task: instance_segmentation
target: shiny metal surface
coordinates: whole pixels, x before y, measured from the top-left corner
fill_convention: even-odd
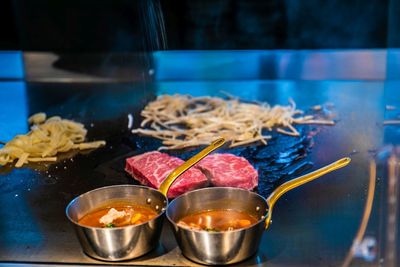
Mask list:
[[[400,94],[398,82],[332,81],[311,82],[307,81],[230,81],[218,82],[203,81],[198,82],[168,82],[154,84],[154,91],[145,90],[139,85],[116,84],[112,85],[52,84],[10,83],[0,84],[1,139],[6,140],[16,134],[26,131],[28,114],[40,111],[65,116],[84,123],[89,128],[89,136],[94,139],[105,138],[109,146],[89,154],[78,155],[73,159],[38,170],[23,168],[0,174],[0,216],[8,219],[0,221],[0,261],[63,263],[75,265],[80,264],[107,264],[85,255],[64,213],[65,207],[75,196],[96,188],[108,185],[135,183],[123,170],[125,157],[134,153],[137,148],[125,140],[131,136],[128,127],[127,113],[139,114],[144,104],[156,95],[164,93],[190,93],[194,95],[216,95],[222,89],[245,99],[287,104],[288,97],[293,98],[301,109],[331,101],[335,106],[334,111],[340,120],[334,127],[325,127],[313,138],[315,143],[307,157],[314,165],[315,170],[346,154],[352,153],[352,165],[317,181],[311,186],[306,186],[292,192],[279,201],[274,212],[273,225],[263,237],[257,254],[243,262],[241,266],[339,266],[350,248],[361,218],[369,182],[368,171],[369,150],[380,147],[384,142],[398,142],[398,128],[392,126],[383,140],[383,129],[379,126],[384,118],[385,103],[396,104]],[[170,228],[164,226],[160,244],[157,248],[144,256],[127,262],[113,262],[114,265],[193,266],[197,264],[184,257],[178,247]],[[388,99],[384,98],[384,87],[393,89]],[[356,266],[371,266],[369,261],[358,261]],[[9,101],[17,98],[17,103]],[[138,115],[134,121],[140,122]]]
[[[196,190],[182,195],[172,201],[167,208],[166,216],[172,225],[175,237],[183,255],[196,262],[204,264],[212,264],[216,265],[225,264],[233,264],[244,260],[255,254],[258,248],[264,229],[264,219],[267,209],[266,200],[262,197],[253,192],[236,188],[221,188],[215,187]],[[177,223],[182,217],[202,211],[207,210],[215,210],[217,209],[232,209],[247,212],[260,220],[252,226],[247,228],[225,232],[216,232],[198,231],[179,226]]]
[[[119,261],[131,259],[144,255],[157,246],[161,232],[167,199],[161,193],[156,190],[141,186],[127,185],[117,185],[96,189],[83,194],[72,200],[66,209],[67,218],[72,222],[83,250],[88,255],[97,259],[109,261]],[[124,201],[153,209],[160,214],[148,222],[137,225],[113,228],[108,228],[88,227],[78,224],[78,220],[91,211],[97,208],[104,206],[115,201]]]
[[[368,171],[371,154],[383,145],[399,143],[399,126],[382,126],[383,120],[397,118],[397,111],[385,111],[385,104],[400,107],[399,50],[389,50],[259,51],[271,55],[260,61],[252,60],[251,51],[219,51],[204,52],[204,56],[192,57],[190,51],[172,52],[154,67],[156,81],[152,83],[130,82],[135,67],[124,72],[129,79],[119,79],[109,83],[97,75],[82,79],[77,76],[95,73],[87,66],[75,61],[76,69],[66,68],[52,63],[37,66],[34,59],[25,65],[26,77],[17,81],[0,78],[0,141],[6,141],[28,129],[27,119],[31,113],[44,112],[80,121],[86,125],[91,140],[106,139],[107,146],[91,153],[77,155],[72,159],[48,166],[44,164],[35,169],[25,168],[1,171],[0,176],[0,260],[4,267],[14,263],[30,265],[35,264],[94,265],[145,266],[199,266],[194,262],[184,257],[178,247],[171,229],[165,219],[159,245],[155,249],[143,256],[130,261],[116,262],[99,261],[83,253],[72,227],[65,215],[65,206],[76,196],[93,189],[110,185],[135,183],[123,170],[125,156],[136,154],[139,147],[128,140],[133,137],[128,126],[127,114],[133,114],[135,124],[140,123],[140,112],[146,103],[161,94],[191,94],[195,96],[223,96],[223,91],[249,101],[265,101],[271,104],[287,104],[288,97],[294,99],[300,109],[306,110],[315,105],[331,103],[338,123],[332,127],[323,127],[313,138],[314,145],[307,154],[305,160],[313,163],[312,171],[346,155],[351,155],[351,165],[314,182],[312,186],[305,186],[294,190],[278,201],[274,212],[273,225],[263,236],[257,254],[234,266],[286,266],[341,266],[351,247],[360,226],[370,182]],[[375,254],[355,255],[351,266],[382,266],[385,262],[384,250],[380,246],[381,236],[376,229],[386,230],[385,224],[381,224],[382,208],[387,198],[382,187],[387,182],[383,173],[377,177],[375,204],[368,225],[368,236],[376,239]],[[240,53],[243,60],[231,60]]]
[[[43,52],[25,52],[23,56],[27,81],[36,82],[75,83],[73,82],[88,83],[94,82],[99,83],[133,82],[154,79],[161,81],[226,80],[264,80],[268,79],[297,80],[376,80],[390,79],[394,80],[399,78],[400,49],[350,50],[327,49],[325,50],[280,50],[216,51],[159,51],[152,54],[128,54],[124,53],[96,54],[62,54]]]

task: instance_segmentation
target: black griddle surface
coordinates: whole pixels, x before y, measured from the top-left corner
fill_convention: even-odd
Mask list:
[[[40,111],[83,122],[88,127],[90,140],[106,139],[108,145],[90,153],[80,154],[55,164],[18,169],[4,170],[0,175],[0,261],[7,262],[88,264],[108,264],[90,258],[83,254],[74,233],[65,216],[65,208],[69,201],[83,192],[106,185],[121,184],[133,184],[134,180],[123,171],[125,157],[158,147],[158,140],[130,135],[127,114],[134,115],[134,127],[140,123],[140,110],[157,95],[164,93],[186,92],[196,96],[205,95],[219,95],[220,89],[248,100],[267,101],[271,104],[286,104],[289,97],[293,98],[302,110],[318,104],[334,103],[333,109],[337,116],[338,125],[320,127],[314,136],[297,138],[279,136],[272,140],[270,146],[241,148],[232,151],[239,155],[248,156],[260,171],[260,181],[259,192],[266,196],[277,184],[351,154],[353,161],[349,166],[289,193],[280,200],[274,210],[273,224],[264,235],[258,254],[241,265],[248,266],[268,265],[273,266],[337,266],[344,258],[349,249],[360,222],[368,183],[368,163],[372,152],[384,144],[382,124],[385,104],[384,83],[379,81],[254,81],[250,83],[242,82],[209,81],[205,82],[182,82],[90,84],[28,83],[24,89],[26,114],[24,118],[9,112],[0,123],[2,129],[14,124],[16,130],[25,127],[27,116]],[[115,263],[125,265],[195,265],[180,254],[170,229],[165,226],[159,247],[144,257],[129,262]],[[299,129],[305,134],[316,129],[307,126]],[[181,153],[182,158],[189,157],[194,150]],[[0,99],[0,103],[8,100]]]

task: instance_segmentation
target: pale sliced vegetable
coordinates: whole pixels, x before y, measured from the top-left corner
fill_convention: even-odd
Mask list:
[[[300,136],[293,124],[311,124],[334,125],[334,121],[315,118],[311,115],[302,116],[303,111],[296,108],[295,101],[289,100],[289,106],[276,105],[272,107],[266,103],[244,103],[236,99],[225,100],[217,97],[193,97],[186,95],[161,95],[154,101],[149,103],[141,113],[144,118],[139,128],[131,132],[154,137],[163,140],[163,146],[158,149],[176,149],[207,144],[218,137],[223,137],[230,142],[230,147],[245,145],[256,142],[260,142],[266,145],[271,136],[262,134],[264,130],[275,130],[280,133],[293,136]]]
[[[105,145],[105,141],[98,141],[83,143],[86,137],[87,131],[83,124],[61,118],[57,116],[52,117],[46,120],[46,113],[39,113],[29,117],[29,122],[33,124],[30,132],[25,135],[17,135],[0,149],[0,165],[5,165],[13,162],[17,160],[15,166],[20,167],[29,162],[50,162],[58,160],[56,155],[61,152],[66,152],[75,149],[85,150],[88,149],[94,149]]]

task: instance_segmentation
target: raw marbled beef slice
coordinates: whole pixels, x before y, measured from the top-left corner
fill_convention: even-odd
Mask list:
[[[209,155],[200,161],[196,166],[205,173],[209,180],[211,184],[215,186],[228,187],[236,187],[251,190],[258,186],[258,172],[254,168],[245,158],[241,157],[231,154],[220,154],[216,153],[216,154]]]
[[[126,165],[125,170],[135,179],[140,183],[158,189],[162,182],[168,175],[171,172],[177,167],[184,163],[184,161],[176,157],[172,157],[167,154],[156,151],[152,151],[126,159]],[[199,169],[192,167],[178,178],[171,187],[168,193],[168,198],[173,198],[188,191],[200,188],[207,186],[208,182],[207,178]]]

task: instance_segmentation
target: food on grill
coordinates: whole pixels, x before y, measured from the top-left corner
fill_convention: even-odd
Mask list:
[[[221,136],[231,142],[230,147],[240,146],[257,142],[261,142],[266,145],[270,135],[264,135],[263,130],[275,130],[280,133],[295,136],[300,135],[293,125],[298,124],[317,124],[334,125],[334,121],[315,118],[311,115],[302,115],[303,111],[296,109],[295,101],[289,100],[290,105],[286,106],[277,105],[271,106],[267,103],[245,103],[235,99],[226,100],[216,97],[193,97],[186,95],[161,95],[154,101],[149,103],[141,113],[144,118],[141,124],[141,128],[132,130],[132,132],[154,137],[162,140],[163,146],[158,149],[175,149],[208,144],[209,141]]]
[[[46,121],[46,119],[47,115],[45,113],[41,112],[39,113],[37,113],[31,116],[28,120],[29,124],[31,125],[40,124]]]
[[[15,167],[21,167],[24,163],[47,161],[57,161],[56,155],[61,152],[66,152],[75,149],[81,150],[94,149],[105,145],[105,141],[84,142],[87,132],[84,125],[70,120],[63,119],[57,116],[46,119],[46,114],[42,113],[38,113],[29,118],[29,122],[33,124],[30,132],[25,135],[18,135],[8,142],[0,150],[0,165],[5,165],[13,162],[17,160]]]
[[[206,157],[193,167],[187,171],[173,183],[168,193],[168,198],[174,198],[188,191],[204,187],[209,185],[224,187],[236,187],[251,190],[258,186],[258,173],[250,163],[245,158],[226,153],[222,154],[215,153]],[[174,169],[185,162],[181,159],[156,151],[152,151],[126,159],[126,165],[125,170],[135,179],[140,183],[158,189],[163,181]]]
[[[195,230],[203,230],[211,232],[230,231],[245,228],[257,222],[257,219],[252,215],[246,212],[234,210],[209,210],[185,216],[176,223],[180,226],[189,228]]]
[[[120,203],[116,202],[111,204],[106,207],[101,208],[90,212],[77,221],[78,223],[85,226],[94,227],[105,227],[109,228],[140,224],[150,220],[157,216],[156,212],[150,208],[137,205],[133,204],[124,203]]]
[[[176,168],[184,163],[184,161],[176,157],[172,157],[167,154],[156,151],[152,151],[126,159],[126,165],[125,170],[135,179],[140,183],[158,189],[165,178]],[[173,198],[185,192],[199,188],[205,187],[208,183],[207,177],[197,168],[191,168],[184,173],[173,183],[168,192],[168,197]]]
[[[227,187],[234,187],[246,189],[251,190],[258,186],[258,172],[254,168],[245,158],[241,157],[231,154],[219,154],[215,154],[209,155],[200,161],[196,166],[198,168],[206,175],[212,185],[216,186]]]

